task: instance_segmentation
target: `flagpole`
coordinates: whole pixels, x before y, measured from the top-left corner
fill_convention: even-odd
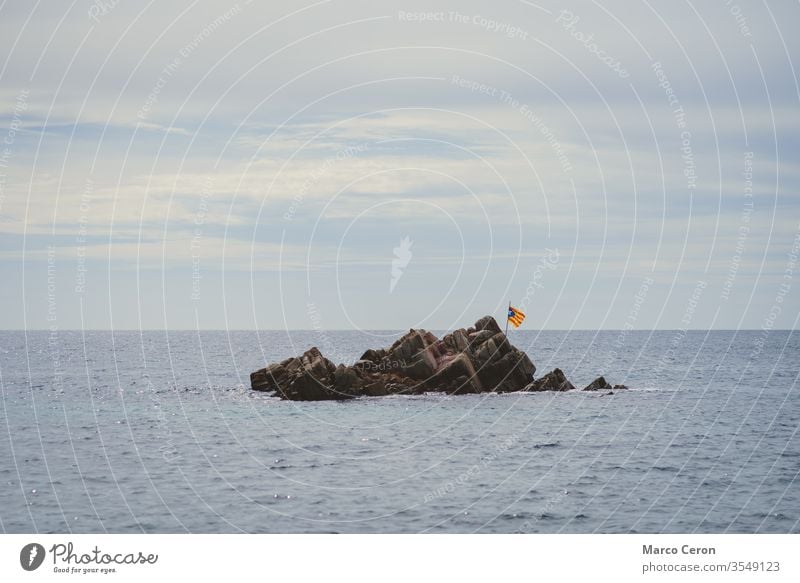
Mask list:
[[[508,305],[506,321],[505,334],[507,337],[508,329],[509,315],[507,314],[510,312],[511,308],[510,300],[508,304]]]

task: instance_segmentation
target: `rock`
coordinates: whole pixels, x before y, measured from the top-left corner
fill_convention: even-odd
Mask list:
[[[478,370],[478,375],[484,386],[491,386],[495,392],[512,392],[524,390],[531,381],[536,368],[527,355],[514,348],[512,352],[508,353],[498,360],[481,366]]]
[[[352,367],[346,367],[341,364],[336,367],[333,376],[333,388],[336,392],[347,393],[362,386],[363,384],[363,380],[359,374],[360,370],[354,366]]]
[[[384,396],[390,394],[386,384],[384,381],[379,379],[368,384],[364,386],[363,394],[367,396]]]
[[[271,392],[282,399],[311,401],[349,399],[361,396],[381,396],[395,394],[420,394],[428,390],[453,394],[524,391],[528,392],[576,390],[559,367],[534,380],[536,367],[526,353],[513,346],[494,318],[486,315],[469,328],[456,330],[439,339],[429,331],[411,329],[388,348],[366,350],[359,360],[352,365],[334,365],[314,346],[298,357],[289,358],[250,374],[252,390]],[[604,391],[602,396],[613,395],[614,391],[628,389],[624,384],[611,385],[601,375],[585,387],[583,391]]]
[[[470,344],[468,337],[465,330],[460,329],[443,337],[442,342],[446,348],[453,351],[460,352],[467,350]]]
[[[424,330],[417,330],[411,329],[408,333],[404,335],[393,344],[386,352],[388,357],[402,361],[412,361],[419,357],[420,354],[424,352],[427,346],[434,343],[436,339],[432,334]]]
[[[386,355],[386,351],[382,349],[377,350],[373,349],[369,349],[361,356],[360,360],[367,361],[378,364]]]
[[[573,384],[567,380],[562,370],[556,367],[555,369],[529,384],[523,390],[529,392],[552,391],[562,392],[576,389]]]
[[[358,394],[357,383],[353,382],[355,371],[349,367],[337,367],[322,355],[314,346],[298,358],[285,361],[277,366],[273,365],[253,374],[259,379],[263,379],[258,388],[253,384],[251,374],[251,386],[260,390],[272,390],[282,398],[293,400],[335,400],[352,398]]]
[[[483,392],[483,386],[477,375],[474,365],[468,353],[459,353],[443,362],[438,369],[425,383],[433,390],[443,391],[451,393],[478,393]]]
[[[448,392],[452,394],[521,391],[532,383],[536,367],[527,355],[512,345],[503,333],[494,318],[486,315],[468,329],[457,329],[440,340],[429,331],[412,329],[386,349],[369,349],[353,366],[335,365],[324,357],[315,346],[299,357],[290,358],[251,373],[251,387],[255,390],[272,392],[280,398],[294,400],[337,400],[365,396],[378,396],[392,394],[418,394],[427,390]]]
[[[474,328],[479,331],[483,330],[487,330],[496,333],[502,331],[494,318],[490,316],[484,316],[475,323]]]
[[[252,390],[264,391],[271,392],[277,390],[277,387],[286,376],[286,370],[284,364],[274,364],[264,369],[251,373],[250,377]]]
[[[605,394],[613,394],[612,390],[625,390],[629,388],[622,384],[617,384],[612,386],[611,384],[607,382],[605,378],[602,376],[596,379],[591,383],[584,388],[583,391],[609,391]]]
[[[471,333],[468,335],[469,343],[469,349],[474,350],[478,346],[496,334],[490,330],[482,330]]]
[[[613,387],[609,384],[603,376],[600,376],[593,381],[582,390],[584,391],[588,391],[609,390]]]
[[[559,367],[534,381],[536,367],[526,353],[513,346],[492,316],[485,316],[469,328],[456,330],[439,339],[429,331],[411,329],[388,348],[367,350],[353,365],[334,365],[314,346],[300,356],[272,364],[251,374],[251,386],[254,390],[270,392],[281,398],[300,401],[341,400],[364,396],[381,396],[395,394],[419,394],[429,390],[453,394],[526,391],[530,392],[575,390]],[[604,391],[603,396],[626,389],[624,385],[610,385],[602,375],[585,387],[583,391]]]
[[[460,329],[455,331],[452,335],[455,341],[457,350],[464,351],[468,349],[469,345],[469,339],[465,330]]]
[[[413,379],[420,380],[426,380],[434,374],[436,368],[435,363],[431,364],[427,359],[420,359],[403,366],[401,370],[407,376]]]

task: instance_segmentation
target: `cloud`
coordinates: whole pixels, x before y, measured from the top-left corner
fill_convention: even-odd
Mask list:
[[[558,3],[409,2],[400,9],[393,2],[237,3],[224,8],[210,1],[171,3],[155,10],[124,3],[91,15],[89,5],[67,6],[48,0],[32,6],[4,5],[0,10],[0,48],[7,57],[0,69],[0,263],[34,265],[46,259],[47,245],[56,245],[61,261],[74,262],[79,253],[96,263],[114,259],[113,270],[191,269],[200,240],[204,267],[226,273],[252,270],[324,281],[340,268],[347,272],[347,302],[375,308],[365,289],[383,290],[392,246],[409,235],[416,246],[402,286],[416,290],[408,300],[397,287],[398,314],[411,315],[426,286],[446,291],[455,281],[502,305],[508,286],[526,286],[519,276],[547,246],[558,248],[570,267],[552,273],[570,305],[583,305],[587,279],[598,273],[603,287],[591,291],[606,299],[630,274],[650,271],[690,287],[699,272],[716,285],[727,276],[748,200],[753,202],[752,219],[736,280],[757,290],[753,310],[771,303],[774,282],[760,273],[781,271],[781,252],[795,234],[800,180],[797,56],[800,40],[787,29],[797,16],[797,5],[738,2],[738,16],[724,2],[705,5],[613,2],[574,4],[565,15]],[[347,325],[347,319],[333,308],[329,326]],[[585,322],[597,322],[607,306],[598,306]],[[300,283],[290,292],[300,298],[309,291]]]

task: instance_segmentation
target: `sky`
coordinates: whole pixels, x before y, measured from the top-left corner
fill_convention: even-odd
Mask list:
[[[800,92],[798,77],[800,3],[792,2],[580,2],[478,1],[155,2],[5,1],[0,12],[0,329],[450,329],[470,324],[486,313],[502,320],[509,302],[525,311],[528,329],[796,329],[800,310]]]

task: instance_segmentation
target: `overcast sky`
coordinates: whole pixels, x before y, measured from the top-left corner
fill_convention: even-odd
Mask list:
[[[526,328],[795,328],[800,310],[800,266],[792,252],[800,248],[800,120],[798,2],[572,2],[567,12],[556,2],[383,1],[257,2],[44,2],[5,1],[0,8],[0,293],[2,328],[450,328],[468,324],[487,312],[502,318],[508,300],[527,311]]]

